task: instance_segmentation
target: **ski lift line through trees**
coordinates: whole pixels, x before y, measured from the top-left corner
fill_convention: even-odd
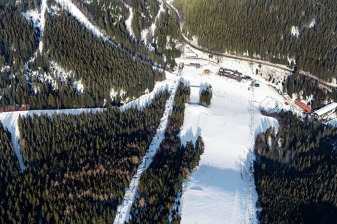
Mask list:
[[[253,179],[252,181],[253,175],[253,157],[252,153],[254,153],[255,137],[254,137],[255,117],[255,116],[254,98],[255,98],[254,86],[252,86],[251,90],[252,96],[250,106],[250,118],[251,116],[250,123],[250,143],[251,151],[247,153],[249,153],[249,200],[250,206],[248,205],[249,220],[251,221],[253,217],[253,203],[252,199],[253,189]]]

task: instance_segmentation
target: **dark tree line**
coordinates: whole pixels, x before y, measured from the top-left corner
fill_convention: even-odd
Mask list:
[[[190,89],[181,83],[177,91],[175,98],[175,102],[171,116],[169,118],[164,140],[162,142],[150,166],[142,175],[140,179],[138,195],[131,210],[132,220],[128,221],[131,223],[169,223],[169,215],[178,192],[181,188],[182,181],[187,178],[192,170],[199,164],[200,156],[204,150],[204,144],[200,136],[194,145],[192,141],[188,142],[186,146],[182,145],[178,134],[183,123],[185,104],[189,96]],[[175,209],[172,213],[172,223],[180,223],[180,217]]]
[[[284,83],[283,88],[284,86],[284,91],[291,96],[295,94],[297,98],[301,99],[302,98],[304,99],[312,97],[311,101],[309,103],[313,109],[321,107],[325,105],[327,101],[332,101],[330,100],[336,101],[337,99],[337,93],[336,89],[329,90],[322,88],[317,80],[312,80],[307,78],[307,77],[300,75],[296,72],[287,78]]]
[[[212,89],[209,87],[208,87],[204,89],[203,88],[200,94],[199,104],[200,103],[202,105],[209,107],[211,105],[212,93]]]
[[[158,0],[141,0],[137,1],[131,0],[124,0],[129,6],[133,8],[134,12],[134,16],[132,20],[132,28],[134,32],[136,39],[140,40],[141,36],[141,31],[146,28],[149,28],[151,24],[155,21],[155,18],[158,13],[160,7],[159,2]]]
[[[165,74],[153,68],[156,64],[163,64],[162,57],[154,52],[148,52],[145,47],[133,41],[128,44],[127,32],[122,31],[123,27],[118,27],[114,29],[121,43],[116,47],[106,41],[96,37],[87,29],[68,14],[61,10],[57,16],[51,16],[47,11],[44,38],[44,52],[38,52],[34,58],[34,54],[37,50],[39,31],[34,29],[31,21],[27,21],[21,13],[23,11],[40,8],[41,1],[25,1],[20,3],[10,2],[0,2],[1,13],[0,26],[0,64],[1,93],[0,105],[5,106],[17,104],[30,104],[32,109],[53,108],[68,108],[108,106],[112,103],[119,105],[122,100],[130,99],[140,96],[146,90],[152,90],[155,81],[163,80]],[[73,71],[73,76],[63,80],[53,74],[50,61],[56,62],[67,70]],[[121,8],[122,15],[125,9],[121,5],[126,6],[120,2],[111,2],[104,16],[113,15]],[[90,16],[92,11],[93,15],[99,15],[98,8],[108,2],[94,3],[87,14],[89,18],[94,17],[93,22],[97,19],[97,23],[106,19]],[[84,93],[77,92],[73,84],[80,79],[84,85]],[[55,80],[56,88],[48,81],[41,79],[43,75],[49,75]],[[118,95],[111,99],[110,94],[111,88],[118,92],[127,92],[122,96]],[[28,70],[23,66],[29,59]],[[121,26],[125,26],[122,18],[120,24]],[[48,1],[49,6],[56,3]],[[38,75],[31,75],[32,71]],[[3,66],[9,66],[5,70]]]
[[[51,116],[45,115],[21,118],[19,120],[19,127],[21,135],[20,144],[25,164],[27,168],[24,172],[19,174],[17,162],[11,162],[14,157],[10,157],[1,163],[2,170],[0,175],[7,178],[1,178],[0,201],[1,206],[0,223],[109,223],[113,222],[117,205],[121,202],[124,192],[137,168],[156,131],[159,121],[163,114],[169,93],[165,91],[157,95],[148,106],[140,111],[134,108],[121,112],[115,108],[110,108],[103,112],[95,113],[85,113],[78,115],[55,115]],[[4,144],[1,145],[0,159],[4,156],[10,156],[13,151],[12,146],[8,143],[10,135],[0,131],[0,139],[4,139]]]
[[[295,58],[298,69],[302,69],[310,72],[318,77],[326,80],[330,80],[336,75],[337,69],[337,57],[336,50],[337,42],[335,36],[337,24],[337,10],[331,10],[337,8],[337,2],[333,0],[322,1],[316,0],[308,1],[304,0],[296,1],[272,0],[254,0],[248,1],[226,0],[175,0],[174,2],[179,11],[183,14],[184,28],[184,32],[190,39],[193,35],[198,37],[198,44],[206,48],[218,51],[226,51],[238,54],[248,53],[251,58],[255,54],[259,55],[262,59],[280,63],[288,64],[287,57]],[[293,28],[297,27],[299,32],[298,37],[291,32]]]
[[[180,50],[176,49],[176,43],[180,42],[182,38],[180,29],[179,20],[176,14],[171,12],[168,7],[164,3],[164,9],[165,11],[161,13],[158,20],[156,24],[157,29],[155,30],[153,43],[155,43],[156,53],[160,55],[165,55],[166,59],[166,63],[170,66],[171,70],[176,64],[175,59],[181,55]],[[150,42],[152,40],[147,40]]]
[[[0,1],[0,64],[0,68],[4,65],[11,66],[16,69],[22,67],[27,60],[31,57],[33,53],[36,49],[38,44],[38,33],[34,30],[32,22],[25,19],[21,13],[18,7],[12,4],[7,1]]]
[[[4,198],[8,184],[10,184],[19,175],[20,171],[19,163],[14,152],[14,150],[11,141],[11,134],[5,129],[4,128],[1,122],[0,123],[0,177],[0,198]],[[2,200],[0,200],[0,204],[1,208],[0,213],[2,215],[7,212],[6,211],[6,201]]]
[[[336,148],[337,136],[337,132],[336,128],[307,120],[301,121],[295,114],[281,112],[281,114],[275,115],[280,124],[279,132],[275,133],[275,129],[271,128],[257,137],[256,144],[256,160],[254,163],[254,176],[257,192],[259,197],[257,205],[262,207],[262,210],[258,217],[262,223],[335,223],[337,219],[337,199],[336,195],[337,189],[337,153]]]
[[[47,16],[46,26],[44,40],[46,48],[45,51],[49,53],[49,58],[57,62],[68,69],[73,71],[77,80],[81,79],[86,88],[85,92],[100,102],[104,99],[108,99],[111,88],[118,90],[122,89],[127,92],[126,97],[140,96],[147,89],[152,90],[154,85],[154,81],[162,79],[163,74],[153,69],[150,63],[144,61],[139,58],[134,58],[129,54],[115,47],[107,41],[97,38],[82,25],[81,25],[73,18],[64,13],[60,13],[60,15],[55,17]]]

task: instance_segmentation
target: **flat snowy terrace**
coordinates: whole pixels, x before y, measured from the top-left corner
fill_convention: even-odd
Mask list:
[[[249,171],[249,166],[253,158],[251,151],[254,136],[272,126],[278,128],[278,122],[274,119],[262,116],[257,108],[262,105],[268,111],[278,105],[283,108],[285,100],[269,86],[260,82],[261,86],[254,89],[254,95],[249,88],[252,81],[244,81],[240,83],[235,80],[215,75],[220,67],[201,62],[201,69],[186,65],[182,73],[183,78],[191,87],[191,101],[186,106],[184,123],[180,134],[183,142],[191,140],[195,141],[198,135],[202,135],[205,145],[205,151],[202,156],[198,167],[184,184],[183,190],[181,215],[183,224],[208,223],[256,223],[256,210],[255,205],[257,198],[254,181]],[[212,85],[213,95],[211,106],[208,108],[198,105],[200,86]],[[203,72],[206,68],[211,70],[211,75],[204,75]],[[255,110],[252,109],[251,102],[254,102]],[[282,109],[290,109],[285,107]]]

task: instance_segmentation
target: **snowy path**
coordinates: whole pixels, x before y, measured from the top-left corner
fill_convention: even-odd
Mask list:
[[[45,15],[47,8],[47,0],[42,0],[41,3],[41,14],[40,29],[40,33],[39,50],[41,54],[43,51],[43,36],[45,24]]]
[[[129,213],[135,199],[137,193],[139,182],[140,177],[144,170],[148,168],[152,162],[152,159],[156,153],[160,145],[164,138],[168,120],[168,118],[171,114],[173,106],[175,93],[177,89],[179,82],[177,77],[173,83],[172,83],[170,88],[171,94],[165,105],[165,111],[163,117],[161,118],[159,126],[154,137],[151,142],[149,147],[138,168],[136,173],[133,177],[130,183],[128,188],[126,190],[122,203],[117,207],[117,211],[116,216],[114,222],[116,224],[123,224],[130,219]]]
[[[12,136],[11,138],[14,149],[20,165],[21,170],[24,171],[26,167],[25,167],[20,149],[19,141],[20,139],[20,133],[18,127],[18,120],[19,116],[23,116],[47,114],[49,115],[58,114],[76,114],[92,112],[104,111],[104,108],[81,108],[79,109],[71,109],[49,110],[40,110],[22,111],[8,112],[0,113],[0,120],[5,128],[10,132]],[[166,73],[167,79],[164,81],[156,83],[153,91],[138,98],[124,105],[119,108],[122,112],[132,107],[139,109],[143,108],[150,104],[152,100],[156,95],[158,93],[169,88],[169,84],[172,83],[176,76],[170,73]]]
[[[134,13],[132,7],[131,7],[125,3],[124,3],[125,5],[128,9],[130,14],[128,18],[125,22],[126,27],[130,35],[134,38],[135,38],[135,34],[134,34],[132,26],[133,14]]]
[[[199,167],[184,184],[182,199],[181,223],[216,223],[256,223],[256,213],[255,205],[257,198],[254,181],[251,175],[250,166],[254,156],[251,152],[252,148],[251,139],[271,126],[278,128],[278,122],[274,119],[262,116],[257,110],[253,111],[251,103],[254,102],[255,109],[267,95],[284,104],[284,98],[263,83],[260,87],[254,89],[254,98],[249,88],[250,82],[240,82],[215,75],[220,66],[203,65],[200,69],[185,66],[182,74],[185,81],[191,85],[191,104],[186,105],[184,124],[181,133],[182,142],[184,143],[189,140],[194,140],[201,134],[205,144],[205,151],[201,158]],[[213,91],[212,105],[208,108],[195,104],[199,97],[200,87],[206,83],[211,84]],[[210,69],[212,74],[208,76],[200,74],[206,68]]]

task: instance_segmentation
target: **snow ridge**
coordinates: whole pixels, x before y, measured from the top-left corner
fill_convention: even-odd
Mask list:
[[[160,144],[164,138],[167,125],[168,119],[172,111],[174,100],[175,93],[177,89],[179,81],[176,79],[175,83],[171,86],[170,91],[171,89],[171,94],[165,105],[165,111],[163,117],[161,118],[159,126],[153,139],[145,155],[142,160],[142,161],[138,167],[137,171],[130,183],[129,188],[126,189],[124,197],[122,202],[117,208],[117,213],[113,224],[123,224],[131,218],[129,213],[136,196],[138,190],[139,180],[142,173],[149,167],[152,162],[152,159],[156,153],[158,149]]]

